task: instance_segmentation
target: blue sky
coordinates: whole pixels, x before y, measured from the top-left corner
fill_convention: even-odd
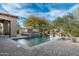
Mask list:
[[[73,12],[74,9],[79,7],[79,4],[75,3],[77,4],[73,3],[3,3],[1,4],[0,5],[0,13],[6,13],[19,16],[19,17],[18,21],[20,25],[22,25],[24,20],[30,16],[33,16],[31,15],[36,16],[43,17],[49,20],[53,20],[57,17],[60,16],[61,18],[64,14],[65,15],[70,12],[70,13]]]

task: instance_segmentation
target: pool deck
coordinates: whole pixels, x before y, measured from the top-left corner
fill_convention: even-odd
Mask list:
[[[58,40],[53,42],[53,41],[42,44],[40,44],[40,45],[35,47],[29,48],[26,46],[26,48],[25,48],[21,46],[19,46],[19,44],[12,40],[8,39],[0,39],[0,56],[79,56],[79,43],[72,43],[72,42],[68,40],[66,41],[62,40]]]

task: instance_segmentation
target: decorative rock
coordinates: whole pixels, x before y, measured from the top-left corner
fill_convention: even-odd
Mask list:
[[[78,44],[79,42],[79,37],[76,37],[75,39]]]

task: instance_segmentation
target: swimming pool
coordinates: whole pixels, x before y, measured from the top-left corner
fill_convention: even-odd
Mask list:
[[[52,38],[48,37],[40,37],[36,38],[27,38],[19,39],[15,39],[15,41],[21,44],[32,47],[33,46],[35,46],[41,44],[45,42],[49,42],[47,41],[53,40],[53,41],[58,39],[59,38],[51,37]]]

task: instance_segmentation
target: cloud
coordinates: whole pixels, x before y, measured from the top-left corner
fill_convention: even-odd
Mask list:
[[[49,11],[44,13],[44,12],[37,13],[37,15],[45,18],[49,20],[53,20],[57,17],[61,17],[65,15],[67,15],[67,11],[65,10],[60,10],[52,9]]]
[[[1,8],[0,9],[0,13],[8,13],[6,11]]]
[[[79,8],[79,4],[75,4],[77,5],[72,6],[69,11],[72,12],[78,8]]]
[[[34,11],[32,9],[26,8],[28,9],[23,8],[23,4],[11,3],[13,4],[1,4],[1,5],[3,9],[4,10],[8,13],[11,14],[16,15],[20,17],[26,17],[27,15],[27,17],[31,15],[31,13],[32,15]]]
[[[64,15],[68,15],[66,14],[70,11],[68,10],[62,9],[52,8],[52,6],[55,6],[59,4],[37,4],[37,6],[39,6],[42,10],[44,6],[47,8],[48,8],[48,12],[37,12],[36,16],[37,15],[43,17],[50,20],[53,20],[57,17],[62,17]]]
[[[27,17],[32,15],[33,13],[34,12],[30,9],[28,9],[26,10],[22,9],[17,12],[13,14],[15,14],[15,15],[26,18]]]
[[[57,17],[61,17],[67,14],[67,11],[59,10],[53,10],[49,12],[49,16],[53,19],[52,20],[56,18]]]
[[[8,12],[12,12],[22,7],[21,6],[20,4],[12,3],[13,4],[10,3],[8,4],[1,4],[2,8]]]
[[[68,12],[61,10],[52,10],[49,12],[50,16],[55,16],[56,17],[60,16],[60,17],[66,14]]]
[[[72,6],[70,10],[75,18],[75,19],[79,19],[79,4],[74,5],[73,8]]]

